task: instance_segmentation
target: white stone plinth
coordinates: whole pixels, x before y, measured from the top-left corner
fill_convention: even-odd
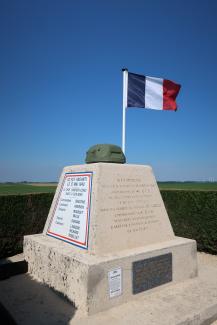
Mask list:
[[[71,246],[64,242],[42,235],[25,236],[24,247],[25,258],[28,262],[29,266],[29,271],[33,277],[39,281],[47,284],[67,296],[84,315],[91,314],[98,312],[137,298],[154,290],[158,290],[172,283],[176,283],[197,276],[197,266],[196,245],[195,241],[177,237],[175,239],[157,244],[148,245],[134,249],[122,250],[121,252],[113,254],[108,254],[101,256],[91,255],[86,252],[80,253],[71,250]],[[137,294],[133,294],[132,267],[132,262],[143,260],[151,257],[163,255],[168,253],[172,253],[172,281],[152,289]],[[109,289],[108,272],[121,267],[122,273],[122,294],[114,298],[110,298]]]

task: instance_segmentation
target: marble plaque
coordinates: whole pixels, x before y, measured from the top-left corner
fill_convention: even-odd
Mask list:
[[[84,173],[65,173],[64,177],[62,181],[61,187],[56,203],[48,230],[46,234],[51,236],[86,249],[87,249],[88,245],[88,230],[89,226],[90,206],[91,185],[92,177],[92,172],[86,172]]]
[[[133,262],[132,268],[133,284],[133,295],[153,288],[172,281],[172,253],[161,255],[154,257],[146,259]]]

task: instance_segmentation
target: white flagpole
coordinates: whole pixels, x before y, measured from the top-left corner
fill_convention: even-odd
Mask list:
[[[122,69],[123,73],[123,112],[122,129],[122,150],[125,155],[125,147],[126,129],[126,116],[127,100],[128,82],[128,70],[126,69]]]

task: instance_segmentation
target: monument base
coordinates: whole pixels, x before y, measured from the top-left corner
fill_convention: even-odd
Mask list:
[[[142,247],[124,250],[112,254],[96,255],[92,255],[85,250],[74,252],[69,244],[41,234],[35,235],[25,236],[24,241],[24,255],[29,267],[29,273],[37,280],[44,283],[65,295],[68,299],[74,303],[81,313],[88,315],[102,311],[139,297],[144,294],[148,294],[154,290],[158,290],[172,283],[176,283],[197,276],[197,259],[196,242],[193,240],[177,237],[175,239]]]

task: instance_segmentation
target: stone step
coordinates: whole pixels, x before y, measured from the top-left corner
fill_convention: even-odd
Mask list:
[[[28,270],[28,264],[24,259],[24,258],[23,254],[19,254],[14,256],[6,258],[0,260],[0,280],[4,280],[12,276],[18,275],[19,274],[26,273]]]

